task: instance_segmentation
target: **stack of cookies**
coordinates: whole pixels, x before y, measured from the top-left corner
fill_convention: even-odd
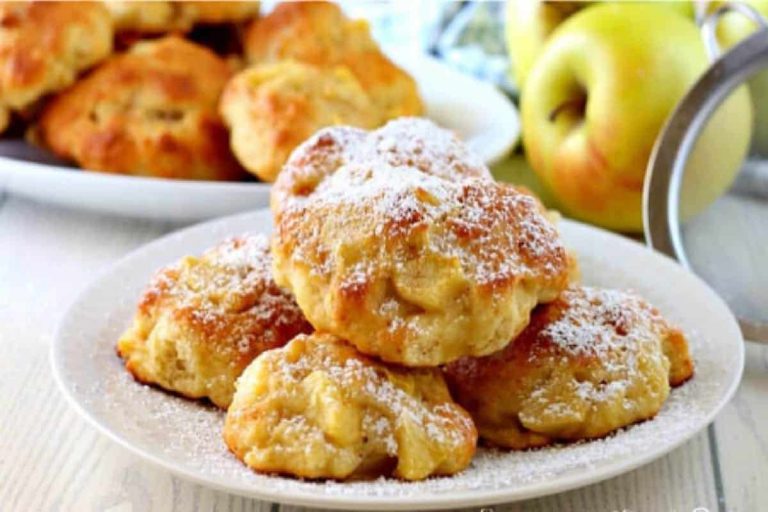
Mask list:
[[[373,129],[398,116],[422,114],[423,108],[414,79],[387,58],[372,38],[366,21],[348,19],[336,4],[324,2],[291,2],[280,4],[263,18],[257,1],[173,1],[109,0],[101,2],[0,1],[0,132],[26,132],[27,139],[86,170],[138,176],[202,180],[274,180],[293,149],[320,128],[341,124]]]
[[[293,152],[274,186],[271,205],[275,226],[269,251],[263,237],[247,236],[228,241],[199,258],[189,257],[159,273],[143,298],[133,325],[118,342],[118,351],[136,378],[193,398],[207,398],[227,411],[223,438],[231,451],[253,470],[312,478],[355,479],[389,476],[410,480],[457,473],[470,465],[479,440],[500,448],[521,449],[604,436],[616,429],[655,416],[674,387],[691,377],[693,368],[684,336],[641,298],[629,293],[577,285],[577,264],[557,233],[556,218],[526,191],[493,181],[487,168],[454,135],[421,118],[402,118],[371,132],[352,127],[322,129]]]

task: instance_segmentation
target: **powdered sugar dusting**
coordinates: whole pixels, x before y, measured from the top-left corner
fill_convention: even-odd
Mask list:
[[[308,166],[311,173],[320,171],[326,176],[342,165],[378,162],[397,167],[402,166],[414,167],[425,173],[453,181],[460,177],[492,178],[490,172],[480,158],[470,150],[453,132],[439,127],[428,119],[403,117],[389,122],[379,129],[368,132],[364,130],[350,127],[330,127],[319,131],[295,150],[287,163],[285,180],[292,180],[292,173],[303,173],[302,169]],[[315,161],[310,157],[321,148],[334,157]],[[321,164],[328,167],[322,170],[313,168],[313,164]]]
[[[480,449],[470,468],[456,476],[409,483],[390,479],[344,483],[307,482],[288,478],[255,474],[238,462],[226,449],[221,437],[224,413],[133,382],[114,353],[113,343],[131,316],[149,269],[216,242],[225,234],[253,229],[269,230],[269,213],[261,212],[205,225],[164,240],[161,246],[148,247],[139,255],[122,263],[87,292],[66,317],[55,345],[55,363],[65,390],[91,418],[128,445],[163,464],[223,488],[268,499],[314,501],[330,506],[342,500],[375,500],[378,505],[408,506],[409,500],[427,500],[448,507],[458,493],[468,492],[482,499],[488,493],[503,493],[508,500],[557,491],[567,478],[572,483],[619,470],[669,450],[701,429],[721,404],[738,377],[742,354],[737,325],[715,296],[677,266],[629,242],[566,221],[562,227],[567,244],[578,254],[584,282],[596,286],[635,289],[659,308],[663,315],[685,328],[696,363],[696,379],[673,391],[656,418],[623,430],[602,440],[516,453]]]
[[[448,257],[458,258],[465,273],[479,285],[492,285],[536,276],[559,279],[567,270],[567,256],[556,229],[536,199],[511,187],[472,178],[456,182],[445,180],[410,167],[393,167],[387,164],[346,165],[320,184],[314,193],[305,199],[292,202],[281,212],[280,233],[297,234],[291,257],[295,261],[310,265],[319,274],[328,272],[333,268],[331,260],[314,261],[310,254],[335,254],[333,244],[340,243],[350,230],[342,229],[337,237],[327,241],[324,225],[327,221],[340,224],[345,217],[352,223],[365,219],[371,226],[370,235],[386,240],[406,239],[414,233],[427,231],[430,250]],[[394,259],[411,257],[407,251],[401,254],[394,250],[389,253]]]
[[[564,354],[577,358],[581,357],[598,361],[604,372],[603,379],[611,379],[605,385],[599,385],[589,380],[577,383],[577,393],[580,398],[594,404],[615,400],[619,397],[624,397],[634,381],[643,379],[640,360],[644,358],[654,361],[654,365],[645,365],[647,373],[653,368],[661,368],[664,356],[664,340],[671,328],[658,312],[644,300],[633,293],[612,289],[589,287],[575,287],[565,291],[555,302],[544,307],[566,305],[557,319],[544,327],[537,335],[538,341],[550,342]],[[630,411],[634,405],[632,400],[623,398],[623,408]],[[532,353],[531,358],[537,357]]]
[[[171,315],[176,321],[189,322],[208,338],[218,343],[220,352],[234,350],[247,359],[262,350],[283,344],[298,332],[308,332],[310,328],[292,295],[275,284],[271,272],[271,259],[268,239],[262,235],[243,235],[225,240],[198,257],[186,257],[177,263],[162,269],[156,274],[140,301],[140,311],[155,319],[163,315]]]
[[[448,130],[437,128],[432,122],[422,118],[399,118],[370,133],[361,146],[352,151],[349,157],[350,161],[361,161],[383,160],[389,165],[414,167],[423,172],[454,181],[457,176],[473,177],[487,179],[491,178],[490,173],[479,157],[469,150],[467,146]]]
[[[566,291],[562,298],[568,305],[561,317],[541,331],[539,335],[572,355],[595,356],[599,357],[612,350],[630,349],[640,341],[659,338],[666,323],[648,304],[636,295],[617,290],[588,287]]]
[[[431,404],[423,400],[418,389],[408,391],[394,384],[393,380],[387,378],[384,367],[375,362],[353,357],[341,358],[335,353],[334,342],[319,341],[309,348],[313,353],[295,359],[284,357],[276,352],[270,355],[274,358],[281,357],[277,368],[279,381],[292,386],[300,383],[316,370],[320,371],[338,386],[351,400],[364,405],[365,417],[371,422],[376,418],[375,425],[391,456],[397,456],[397,442],[394,436],[396,425],[407,419],[414,426],[423,427],[428,441],[437,445],[459,447],[466,442],[464,432],[471,428],[469,416],[458,416],[456,409],[449,410],[449,403]],[[420,372],[425,373],[422,377],[428,380],[442,377],[429,375],[429,370],[414,370],[412,377],[416,378]],[[462,419],[466,424],[463,429],[458,429],[454,423]],[[291,343],[304,342],[300,338]],[[396,368],[390,368],[390,372],[396,372]],[[301,433],[312,429],[304,428]]]
[[[347,166],[367,166],[373,164],[394,167],[409,167],[423,173],[451,181],[460,181],[467,178],[474,178],[491,181],[493,176],[482,161],[453,133],[440,127],[427,119],[406,117],[391,121],[381,128],[370,132],[348,126],[330,127],[319,131],[294,150],[278,177],[271,191],[271,203],[278,211],[296,200],[309,195],[330,176]]]
[[[508,452],[480,447],[469,469],[455,476],[410,483],[384,478],[368,482],[311,482],[276,476],[259,475],[247,469],[228,452],[221,438],[224,413],[209,407],[166,394],[156,389],[134,382],[120,366],[111,350],[104,350],[103,344],[90,357],[101,370],[92,385],[78,393],[87,398],[85,406],[107,420],[111,426],[144,450],[196,474],[228,486],[251,487],[265,489],[288,496],[297,493],[308,493],[312,495],[405,498],[453,492],[479,490],[486,491],[543,483],[547,480],[593,469],[674,441],[698,424],[706,414],[709,406],[701,397],[707,396],[713,386],[706,376],[720,371],[716,361],[699,359],[697,369],[699,378],[674,391],[655,419],[624,429],[609,437],[595,441],[563,445],[525,452]]]
[[[506,289],[520,280],[537,279],[546,287],[553,280],[561,284],[567,271],[567,255],[556,230],[540,203],[530,195],[493,181],[488,171],[456,136],[426,120],[406,118],[394,121],[372,132],[347,128],[330,128],[319,133],[296,150],[278,179],[272,203],[276,209],[277,243],[291,260],[319,276],[334,271],[338,248],[346,244],[354,246],[386,246],[386,257],[371,258],[370,268],[360,270],[354,279],[339,275],[342,289],[366,281],[362,278],[384,270],[374,260],[394,260],[394,268],[429,253],[458,260],[470,283],[496,290]]]

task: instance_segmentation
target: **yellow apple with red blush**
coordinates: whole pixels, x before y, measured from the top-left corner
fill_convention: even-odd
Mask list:
[[[558,26],[580,10],[596,5],[601,2],[592,1],[534,0],[508,0],[506,4],[505,23],[506,40],[511,62],[512,72],[512,77],[521,90],[525,80],[548,39]],[[688,1],[657,2],[655,4],[664,6],[692,18],[694,14],[692,3]],[[612,0],[616,2],[627,1],[636,2],[636,0]]]
[[[641,197],[646,168],[655,141],[669,115],[686,92],[709,65],[698,29],[691,19],[662,6],[643,3],[618,3],[591,6],[572,15],[551,34],[530,72],[521,96],[521,110],[524,146],[531,166],[554,195],[566,215],[619,231],[637,232],[642,230]],[[746,88],[741,88],[729,97],[719,109],[698,142],[686,175],[686,216],[701,209],[729,186],[747,151],[752,124],[750,98]]]

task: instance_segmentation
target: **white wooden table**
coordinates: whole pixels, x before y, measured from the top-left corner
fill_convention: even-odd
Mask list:
[[[245,499],[189,483],[145,462],[98,434],[68,406],[54,384],[49,363],[49,349],[57,322],[74,296],[95,274],[132,249],[177,227],[160,223],[105,217],[38,204],[14,197],[3,197],[0,191],[0,511],[245,511],[298,512],[296,508]],[[712,427],[664,458],[628,474],[585,488],[547,498],[492,508],[497,511],[650,511],[654,512],[729,511],[748,512],[768,510],[768,349],[752,345],[748,346],[745,378],[736,396]]]

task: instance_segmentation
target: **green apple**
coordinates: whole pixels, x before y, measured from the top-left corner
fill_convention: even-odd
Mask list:
[[[709,63],[699,33],[692,20],[665,7],[647,4],[621,3],[591,6],[570,17],[551,36],[528,77],[521,99],[523,139],[529,162],[568,215],[616,230],[637,232],[642,230],[641,199],[646,166],[655,141],[669,114]],[[700,209],[728,187],[746,153],[751,131],[751,110],[748,92],[742,87],[722,105],[701,139],[687,176],[687,186],[694,187],[695,193],[687,194],[686,214]]]
[[[512,66],[513,78],[521,90],[529,72],[546,41],[557,26],[574,13],[589,4],[582,2],[556,2],[537,0],[509,0],[506,5],[506,20],[505,27],[507,44]]]
[[[513,79],[521,90],[529,73],[548,38],[561,23],[577,12],[598,2],[578,1],[514,0],[508,0],[506,4],[506,16],[505,28],[508,51],[511,59]],[[687,1],[657,2],[657,4],[670,8],[689,16],[693,16],[692,4]]]
[[[728,49],[737,43],[757,29],[756,24],[743,15],[737,12],[729,12],[722,16],[716,28],[717,40],[724,49]],[[768,0],[747,0],[740,2],[752,7],[765,17],[768,16]],[[718,1],[716,2],[710,2],[707,7],[707,12],[712,12],[721,6],[724,2]]]
[[[755,121],[752,148],[763,156],[768,156],[768,71],[762,71],[749,80],[749,87],[753,102]],[[757,29],[757,25],[739,12],[729,12],[722,17],[716,28],[717,39],[721,47],[725,50],[730,48],[745,38]],[[754,8],[763,16],[768,18],[768,0],[749,0],[744,3]],[[714,2],[708,7],[711,12],[723,2]]]

